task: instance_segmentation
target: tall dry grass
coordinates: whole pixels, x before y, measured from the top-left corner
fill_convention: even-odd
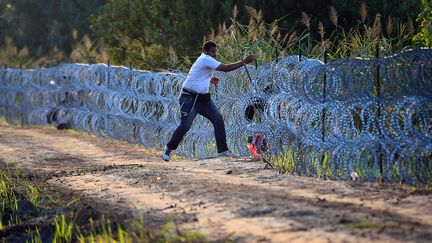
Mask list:
[[[237,21],[239,11],[237,6],[234,7],[229,28],[224,22],[220,25],[217,31],[213,30],[203,41],[210,39],[216,41],[219,47],[219,60],[227,62],[232,62],[250,53],[255,54],[259,63],[267,62],[278,56],[295,55],[301,54],[310,58],[323,59],[324,53],[328,52],[328,59],[332,60],[345,57],[354,57],[367,58],[375,56],[378,47],[381,55],[390,55],[396,52],[414,47],[412,39],[414,35],[414,23],[409,19],[405,22],[395,23],[391,16],[384,20],[380,14],[373,17],[368,16],[367,5],[363,2],[360,6],[359,13],[359,24],[347,30],[343,29],[339,24],[339,14],[333,6],[329,6],[329,13],[327,21],[319,20],[317,26],[313,25],[312,17],[308,13],[302,12],[297,25],[291,30],[281,30],[278,25],[278,19],[269,24],[265,23],[262,12],[248,6],[244,7],[250,18],[249,24],[242,24]],[[330,22],[331,26],[324,26],[323,22]]]
[[[328,52],[328,60],[332,60],[345,57],[359,57],[366,58],[374,56],[378,45],[381,55],[390,55],[396,51],[400,51],[414,47],[413,40],[415,33],[414,23],[410,18],[405,22],[395,22],[390,16],[384,19],[378,14],[373,17],[369,16],[367,5],[362,1],[358,13],[358,25],[347,30],[341,27],[338,11],[333,6],[329,7],[328,20],[318,20],[316,25],[308,13],[302,12],[296,25],[290,30],[284,30],[279,27],[279,19],[266,24],[262,11],[245,5],[244,11],[250,16],[248,24],[240,24],[237,19],[239,12],[237,5],[233,9],[229,24],[221,23],[216,30],[212,28],[208,36],[203,37],[203,40],[215,40],[219,47],[219,59],[223,62],[232,62],[252,53],[256,55],[258,64],[270,61],[278,57],[301,54],[310,58],[323,59],[324,53]],[[6,38],[0,50],[0,67],[20,67],[27,68],[51,66],[64,62],[72,62],[89,63],[106,62],[110,58],[103,46],[86,35],[78,39],[78,30],[73,30],[71,34],[76,42],[72,51],[69,55],[64,53],[55,46],[48,55],[37,58],[29,57],[29,51],[26,47],[18,49],[11,38]],[[132,64],[138,68],[148,66],[149,62],[162,63],[170,69],[185,71],[189,69],[192,63],[189,57],[178,57],[175,50],[171,47],[167,48],[157,46],[145,48],[138,45],[136,50],[142,50],[135,53],[130,53],[130,63],[123,63],[122,65]],[[332,23],[327,27],[322,23]],[[153,67],[157,70],[164,67]]]
[[[30,57],[28,47],[18,48],[11,37],[6,37],[3,41],[2,48],[0,48],[0,67],[2,68],[6,67],[17,68],[27,68],[48,67],[57,65],[61,63],[69,62],[90,63],[105,62],[109,59],[108,55],[105,51],[96,41],[92,40],[88,35],[84,35],[81,39],[78,39],[78,31],[74,29],[71,34],[75,42],[72,52],[70,54],[66,54],[55,46],[52,49],[48,54],[40,57]]]

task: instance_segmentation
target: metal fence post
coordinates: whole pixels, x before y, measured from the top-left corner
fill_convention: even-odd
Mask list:
[[[299,50],[298,56],[298,60],[301,61],[301,55],[302,57],[301,48],[301,43],[299,38],[298,45],[298,52]]]
[[[325,49],[324,54],[324,68],[323,87],[323,92],[322,101],[323,105],[322,112],[322,141],[324,144],[325,140],[325,129],[326,111],[325,105],[326,99],[326,74],[327,56],[327,52]],[[321,167],[324,163],[325,151],[321,156]]]
[[[25,109],[24,102],[25,104],[25,96],[23,91],[20,92],[22,92],[21,105],[21,127],[24,127],[24,123]],[[22,86],[23,82],[23,75],[22,64],[20,64],[20,75],[21,81],[20,83]]]
[[[379,40],[376,46],[376,85],[377,105],[378,105],[377,110],[377,126],[379,138],[380,141],[382,139],[382,135],[381,130],[379,126],[379,122],[381,118],[381,79],[379,62],[380,54],[380,43]],[[379,145],[378,151],[379,155],[379,159],[378,163],[379,163],[380,174],[382,177],[383,173],[383,162],[381,145]]]
[[[326,110],[325,106],[326,98],[326,73],[327,55],[327,50],[325,50],[324,53],[324,67],[323,92],[322,103],[323,101],[324,106],[322,110],[323,113],[322,118],[322,142],[325,142],[325,128]]]
[[[107,64],[107,68],[108,66],[107,71],[107,87],[109,84],[110,74],[109,70],[110,68],[110,61],[108,58]]]

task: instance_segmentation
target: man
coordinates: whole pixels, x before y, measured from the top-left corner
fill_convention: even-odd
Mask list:
[[[192,66],[183,85],[179,100],[181,113],[181,122],[179,126],[173,134],[170,140],[166,145],[162,157],[163,160],[170,161],[170,153],[177,148],[184,136],[190,128],[195,117],[198,113],[210,120],[214,127],[217,148],[219,156],[233,157],[234,156],[228,148],[226,141],[226,135],[224,123],[222,116],[210,97],[209,90],[210,82],[213,76],[214,70],[225,72],[233,71],[255,60],[255,55],[249,55],[243,60],[229,64],[223,64],[216,60],[217,46],[213,41],[206,41],[202,47],[202,53]],[[218,83],[213,78],[212,83]]]

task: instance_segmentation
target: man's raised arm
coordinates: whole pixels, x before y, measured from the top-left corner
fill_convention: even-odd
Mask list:
[[[219,71],[226,72],[232,71],[237,69],[244,65],[245,65],[251,62],[256,60],[256,57],[253,55],[249,55],[243,60],[239,61],[235,63],[227,64],[220,64],[215,70]]]

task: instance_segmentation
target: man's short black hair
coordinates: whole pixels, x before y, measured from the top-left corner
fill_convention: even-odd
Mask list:
[[[217,45],[212,41],[207,41],[203,44],[202,49],[202,51],[209,51],[211,47],[217,47]]]

